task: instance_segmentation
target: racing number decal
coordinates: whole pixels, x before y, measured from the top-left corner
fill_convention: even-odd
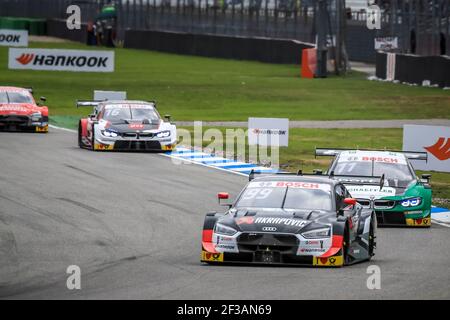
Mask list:
[[[204,251],[202,251],[202,261],[220,262],[223,262],[223,253],[212,253]]]
[[[270,188],[250,188],[252,189],[247,189],[243,196],[242,197],[243,200],[248,200],[253,199],[262,200],[266,198],[271,194],[273,190]]]

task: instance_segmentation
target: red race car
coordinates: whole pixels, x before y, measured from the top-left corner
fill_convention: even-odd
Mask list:
[[[32,89],[28,88],[8,87],[0,87],[0,131],[23,131],[40,132],[44,133],[48,132],[48,107],[36,103],[32,95]],[[46,100],[43,96],[41,98],[42,103]]]

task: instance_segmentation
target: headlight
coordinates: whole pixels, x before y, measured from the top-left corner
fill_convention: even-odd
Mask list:
[[[34,112],[31,116],[31,120],[33,121],[37,121],[41,120],[42,115],[41,112],[36,112],[35,114]]]
[[[113,131],[108,130],[105,130],[101,131],[102,135],[106,137],[117,137],[117,133]]]
[[[418,197],[414,198],[412,198],[401,200],[400,203],[403,207],[410,207],[419,206],[421,203],[422,202],[422,198]]]
[[[224,235],[231,236],[238,232],[234,229],[230,227],[223,225],[219,223],[216,223],[214,230],[215,232],[216,233]]]
[[[326,227],[324,228],[316,229],[309,231],[308,231],[301,233],[302,236],[309,239],[322,238],[329,237],[330,235],[330,231],[331,231],[330,227]]]
[[[170,135],[170,131],[161,131],[163,132],[159,132],[155,135],[159,138],[163,138],[171,136]]]

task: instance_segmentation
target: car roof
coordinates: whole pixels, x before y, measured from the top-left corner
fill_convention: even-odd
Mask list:
[[[145,104],[153,106],[155,105],[155,103],[151,101],[133,100],[107,100],[100,102],[103,104]]]
[[[258,177],[255,177],[252,181],[281,181],[305,182],[312,183],[328,184],[334,186],[340,183],[338,180],[331,179],[327,176],[317,175],[299,175],[291,174],[293,175],[285,174],[280,174],[278,175],[266,175]]]
[[[6,86],[0,86],[0,91],[14,90],[17,91],[28,91],[29,93],[29,90],[25,88],[20,87]]]

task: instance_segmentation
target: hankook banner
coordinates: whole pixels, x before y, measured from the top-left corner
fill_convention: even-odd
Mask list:
[[[28,31],[26,30],[16,30],[4,29],[0,29],[0,46],[21,47],[27,47],[28,45]]]
[[[87,72],[114,72],[114,51],[80,50],[46,49],[33,49],[9,48],[9,60],[8,65],[9,69],[22,69],[41,70],[64,71]]]

